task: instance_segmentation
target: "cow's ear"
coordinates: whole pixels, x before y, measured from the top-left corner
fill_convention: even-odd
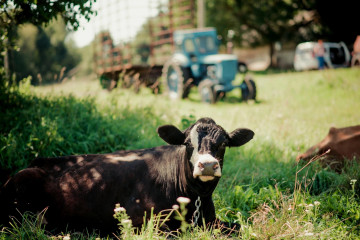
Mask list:
[[[174,145],[181,145],[184,143],[185,139],[185,134],[173,125],[163,125],[165,126],[160,126],[157,130],[157,131],[159,135],[163,140],[169,144]]]
[[[240,128],[231,132],[229,135],[230,138],[228,146],[231,147],[237,147],[243,145],[252,139],[254,135],[254,133],[252,130],[244,128]]]

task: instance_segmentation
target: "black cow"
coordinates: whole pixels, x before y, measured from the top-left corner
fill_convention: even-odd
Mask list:
[[[152,207],[157,214],[162,210],[171,208],[176,203],[179,196],[188,197],[191,201],[186,218],[190,222],[195,209],[195,201],[199,196],[201,200],[201,216],[207,224],[216,221],[214,205],[212,199],[212,194],[222,174],[223,159],[226,147],[235,147],[243,145],[253,138],[254,132],[248,129],[240,128],[228,134],[224,129],[209,118],[202,118],[183,132],[171,125],[159,126],[158,135],[170,145],[140,150],[122,151],[106,154],[82,155],[51,158],[36,158],[29,167],[19,172],[2,187],[0,194],[0,213],[3,222],[9,221],[9,216],[16,215],[17,211],[22,212],[26,211],[39,212],[46,208],[45,218],[50,229],[64,230],[65,228],[79,230],[86,229],[98,229],[103,233],[109,233],[117,230],[117,224],[113,217],[115,204],[118,203],[125,208],[134,226],[138,227],[142,225],[145,211],[148,217]],[[179,222],[171,218],[166,224],[170,230],[179,228]]]

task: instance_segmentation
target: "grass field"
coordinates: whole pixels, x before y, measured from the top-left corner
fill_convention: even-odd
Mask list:
[[[253,74],[259,94],[256,102],[240,102],[240,91],[236,89],[215,105],[202,104],[195,87],[191,93],[189,99],[180,101],[171,101],[164,95],[152,95],[148,89],[142,89],[139,94],[135,94],[130,90],[116,89],[111,92],[101,89],[97,80],[91,77],[68,81],[58,85],[43,86],[34,88],[24,84],[18,89],[6,90],[2,97],[4,118],[0,119],[1,133],[0,146],[1,168],[4,173],[12,173],[26,166],[29,160],[37,156],[54,156],[87,153],[101,153],[124,149],[144,148],[165,144],[156,134],[156,127],[162,124],[173,124],[183,129],[200,117],[211,117],[228,131],[241,127],[251,128],[255,133],[254,139],[240,149],[235,148],[227,150],[222,179],[214,194],[215,203],[218,216],[223,220],[241,223],[241,231],[230,237],[249,239],[359,239],[360,210],[359,184],[351,180],[360,180],[359,163],[351,162],[340,175],[328,169],[322,169],[316,161],[300,171],[304,164],[297,165],[295,161],[296,156],[325,137],[331,126],[342,127],[359,124],[360,120],[360,69],[339,69],[332,70],[297,73]],[[227,237],[215,231],[197,229],[186,232],[178,237],[186,239],[214,239]],[[30,231],[28,227],[18,227],[1,232],[0,239],[15,238]],[[127,234],[128,238],[148,239],[151,234],[155,238],[165,237],[152,229],[148,229],[139,235]],[[95,235],[72,235],[71,239],[95,238]],[[42,233],[41,227],[38,232],[45,240],[49,233]],[[242,76],[238,76],[237,81],[241,81]]]

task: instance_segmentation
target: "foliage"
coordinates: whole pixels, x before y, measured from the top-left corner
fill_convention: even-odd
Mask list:
[[[57,1],[19,0],[7,0],[0,2],[0,51],[1,55],[0,60],[0,85],[5,85],[6,80],[9,80],[11,76],[9,69],[9,58],[11,55],[10,50],[16,49],[17,31],[18,27],[26,23],[30,23],[39,26],[49,24],[52,20],[56,20],[60,15],[69,29],[78,29],[80,17],[84,17],[88,21],[94,12],[92,10],[92,5],[96,0]],[[63,52],[64,48],[60,46],[60,42],[58,51]],[[43,55],[41,59],[42,60],[46,59],[46,55]],[[31,64],[31,61],[27,63]]]
[[[241,1],[207,1],[208,20],[209,24],[217,27],[224,37],[228,29],[232,29],[236,31],[235,39],[235,43],[243,45],[245,44],[252,46],[257,45],[272,44],[278,41],[295,40],[296,37],[306,32],[310,32],[310,34],[314,31],[313,26],[316,22],[317,15],[314,11],[314,1],[308,1],[306,2],[294,0],[288,1],[277,0],[265,1],[256,1],[245,0]],[[225,16],[218,14],[223,12],[231,13]],[[222,27],[225,23],[226,28]]]
[[[51,23],[45,28],[28,24],[22,25],[18,30],[18,39],[16,43],[18,50],[9,51],[10,72],[16,75],[17,80],[22,79],[28,76],[32,76],[32,84],[36,85],[40,84],[63,81],[67,73],[77,65],[79,61],[79,56],[76,50],[71,46],[71,42],[65,42],[68,33],[65,28],[64,22],[60,19]]]
[[[207,1],[207,18],[208,24],[216,27],[222,36],[227,36],[227,31],[231,29],[235,32],[233,43],[247,47],[251,46],[266,45],[270,45],[270,66],[273,66],[272,59],[274,52],[274,46],[275,42],[280,42],[285,43],[289,41],[293,41],[306,32],[311,34],[313,32],[311,28],[314,23],[315,16],[312,12],[305,9],[301,1],[293,0],[289,1],[277,0],[271,0],[253,1],[249,0],[235,1],[229,1],[225,0],[221,1]],[[303,15],[310,15],[311,17],[304,18]],[[223,12],[229,13],[224,16]]]
[[[44,240],[48,239],[47,234],[47,233],[44,228],[45,227],[41,224],[42,218],[44,213],[40,213],[40,215],[38,216],[34,214],[28,212],[23,214],[23,218],[21,219],[21,223],[20,221],[16,219],[12,219],[11,224],[10,222],[11,227],[10,228],[6,228],[3,230],[9,238],[10,239],[14,239],[31,240],[33,239]]]
[[[136,142],[146,141],[150,136],[154,136],[155,132],[148,135],[148,129],[154,129],[158,126],[160,121],[151,113],[150,109],[132,110],[125,108],[121,111],[114,105],[106,107],[105,113],[99,112],[94,99],[86,98],[79,100],[72,96],[54,97],[49,97],[40,98],[24,90],[24,85],[29,84],[29,79],[20,86],[21,91],[16,87],[10,88],[1,94],[1,103],[0,136],[0,168],[5,173],[13,173],[27,166],[30,160],[39,156],[47,157],[72,154],[110,152],[131,147]],[[159,143],[159,139],[152,144]],[[2,178],[7,176],[3,173]]]
[[[207,21],[207,25],[216,27],[220,34],[225,38],[229,29],[235,30],[234,44],[247,47],[262,45],[269,45],[271,61],[274,50],[274,45],[277,41],[284,45],[292,42],[315,41],[320,38],[330,41],[345,41],[349,46],[353,44],[356,36],[360,34],[360,29],[348,23],[355,22],[357,16],[355,3],[321,0],[311,0],[307,1],[297,0],[263,0],[259,1],[245,0],[234,1],[223,0],[219,1],[206,1]]]
[[[20,25],[26,23],[32,23],[35,25],[40,25],[49,23],[52,20],[57,18],[59,14],[65,21],[68,26],[76,30],[79,26],[79,18],[83,17],[88,21],[93,13],[92,8],[92,4],[97,0],[57,1],[19,0],[9,0],[7,1],[2,1],[0,7],[2,9],[1,18],[1,27],[7,28],[12,25]]]
[[[241,224],[240,230],[229,236],[220,233],[217,229],[191,228],[184,233],[171,235],[163,233],[157,225],[157,216],[148,216],[154,221],[148,221],[140,231],[131,233],[132,239],[224,239],[228,238],[261,239],[358,239],[360,235],[359,227],[360,209],[359,161],[349,162],[341,174],[322,168],[317,161],[307,165],[303,163],[295,164],[295,156],[320,140],[325,136],[330,126],[340,127],[358,124],[360,104],[357,100],[360,84],[358,80],[360,69],[339,69],[298,73],[256,74],[254,78],[259,88],[259,101],[255,103],[240,103],[240,97],[237,92],[231,92],[215,106],[202,104],[197,94],[190,93],[190,99],[177,102],[170,101],[164,96],[153,96],[148,89],[142,89],[141,94],[135,95],[130,91],[118,89],[110,93],[100,90],[97,81],[71,81],[51,86],[34,87],[24,83],[18,88],[9,87],[0,95],[1,133],[0,149],[1,165],[13,172],[26,166],[29,160],[38,155],[47,156],[115,151],[113,150],[144,148],[164,144],[156,135],[155,128],[162,124],[173,124],[183,129],[200,117],[209,116],[229,131],[239,127],[247,127],[255,131],[255,138],[243,147],[229,149],[226,153],[222,178],[214,194],[214,199],[217,215],[222,220]],[[82,235],[70,232],[71,239],[95,239],[97,234]],[[21,224],[8,230],[22,233],[29,232]],[[9,231],[2,231],[0,235],[0,239],[9,238]],[[36,228],[37,233],[45,234],[49,239],[52,234]]]
[[[223,0],[219,1],[207,1],[207,21],[208,25],[217,27],[222,36],[226,36],[229,29],[235,30],[235,44],[247,45],[272,44],[278,41],[287,42],[288,40],[297,42],[304,41],[313,41],[319,38],[323,38],[332,41],[345,41],[348,45],[354,42],[356,35],[360,34],[359,28],[352,26],[348,23],[356,22],[356,8],[355,3],[346,2],[340,4],[338,1],[318,0],[311,0],[307,1],[297,0],[270,0],[254,1],[248,0],[234,1]]]
[[[84,48],[76,49],[76,50],[79,54],[81,60],[77,67],[79,70],[76,75],[79,76],[88,76],[92,74],[94,69],[94,62],[93,64],[94,59],[94,55],[93,50],[94,52],[93,43],[92,43],[88,45],[83,47]]]

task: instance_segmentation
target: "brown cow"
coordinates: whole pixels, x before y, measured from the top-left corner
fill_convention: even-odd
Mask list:
[[[183,132],[171,125],[162,126],[158,128],[158,135],[170,145],[140,150],[122,151],[106,154],[83,155],[52,158],[39,158],[34,160],[29,167],[21,171],[8,181],[0,191],[0,223],[9,221],[9,216],[16,215],[17,211],[23,212],[27,211],[38,212],[48,208],[45,214],[49,229],[55,229],[59,231],[67,229],[82,230],[86,228],[91,229],[99,229],[103,234],[117,231],[117,223],[113,217],[115,204],[118,203],[125,208],[135,227],[141,227],[145,211],[149,217],[152,207],[155,214],[165,209],[171,209],[178,197],[182,196],[191,199],[188,208],[187,221],[191,221],[195,209],[195,200],[201,198],[200,216],[199,225],[203,217],[206,224],[216,222],[215,208],[212,199],[212,194],[222,174],[222,169],[226,147],[239,147],[252,139],[254,134],[251,130],[243,128],[237,129],[228,134],[224,129],[209,118],[202,118]],[[172,218],[166,223],[169,229],[176,229],[180,226],[178,221]]]
[[[328,134],[322,141],[310,148],[304,153],[297,156],[297,160],[303,160],[307,161],[314,157],[314,156],[323,154],[330,149],[330,152],[324,155],[324,156],[320,161],[323,166],[330,166],[333,170],[340,171],[344,166],[344,159],[352,159],[355,157],[360,157],[360,125],[355,126],[340,128],[331,127]]]

